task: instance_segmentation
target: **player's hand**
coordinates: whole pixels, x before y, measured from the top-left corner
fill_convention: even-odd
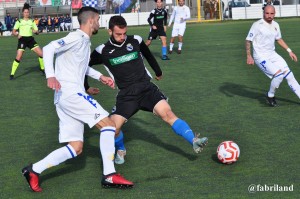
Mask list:
[[[254,60],[252,56],[247,56],[247,64],[250,65],[254,65]]]
[[[47,86],[53,90],[57,91],[61,89],[61,86],[58,80],[54,77],[49,77],[47,80]]]
[[[297,62],[297,56],[291,51],[289,54],[292,60],[296,62]]]
[[[111,77],[108,77],[103,75],[100,77],[100,81],[104,84],[112,88],[113,90],[115,88],[114,81]]]
[[[154,78],[158,81],[162,79],[162,75],[161,76],[157,76]]]
[[[153,24],[152,29],[156,30],[158,28],[154,25]]]
[[[86,92],[90,95],[96,95],[100,93],[100,90],[99,89],[94,87],[90,87]]]

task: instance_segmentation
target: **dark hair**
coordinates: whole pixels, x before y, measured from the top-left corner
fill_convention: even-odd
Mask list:
[[[156,2],[157,4],[157,0],[153,0]],[[163,2],[163,0],[160,1]]]
[[[109,21],[109,29],[112,30],[113,30],[114,27],[117,26],[120,28],[124,28],[127,27],[127,23],[125,19],[121,16],[119,15],[115,15],[117,16],[112,16]]]
[[[83,7],[79,10],[78,15],[78,20],[79,24],[85,24],[89,18],[93,17],[94,14],[99,14],[99,11],[96,9],[92,7]]]
[[[22,11],[23,13],[24,11],[24,10],[28,9],[29,10],[30,9],[30,5],[28,3],[24,3],[24,5]]]

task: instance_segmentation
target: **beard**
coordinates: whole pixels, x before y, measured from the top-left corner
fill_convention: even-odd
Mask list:
[[[98,30],[95,30],[91,33],[94,35],[96,35],[98,32]]]

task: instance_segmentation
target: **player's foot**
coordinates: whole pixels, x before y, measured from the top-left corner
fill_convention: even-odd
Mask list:
[[[116,164],[124,164],[125,160],[124,158],[126,154],[126,150],[117,150],[114,161]]]
[[[180,54],[181,54],[181,50],[178,50],[177,53]]]
[[[172,52],[174,51],[170,50],[169,49],[168,54],[172,54]]]
[[[13,80],[14,79],[14,75],[10,75],[10,80]]]
[[[204,147],[208,142],[208,138],[207,137],[199,138],[200,134],[198,134],[197,137],[194,138],[193,143],[193,148],[196,153],[198,153],[202,151]]]
[[[134,186],[133,182],[127,180],[119,174],[115,173],[110,174],[105,176],[103,176],[101,183],[104,188],[130,188]]]
[[[268,97],[268,94],[266,94],[266,99],[268,103],[270,106],[275,107],[279,105],[277,103],[275,97]]]
[[[163,55],[162,58],[162,60],[170,60],[167,55]]]
[[[30,165],[23,168],[22,171],[23,176],[25,177],[29,185],[29,187],[33,190],[31,191],[37,192],[41,192],[42,190],[42,189],[39,184],[39,174],[35,173],[32,169],[32,164],[30,164]]]

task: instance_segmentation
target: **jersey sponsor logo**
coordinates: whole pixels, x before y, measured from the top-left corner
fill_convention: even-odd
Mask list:
[[[91,96],[87,95],[87,96],[81,93],[76,93],[80,96],[81,96],[96,108],[97,108],[96,103],[95,103],[93,98]]]
[[[115,50],[116,49],[111,49],[113,50],[109,51],[109,54],[113,53]]]
[[[59,45],[64,46],[65,45],[65,41],[62,39],[63,40],[59,40],[58,43]]]
[[[126,48],[128,51],[132,51],[133,49],[133,47],[131,43],[128,43],[126,47]]]
[[[133,53],[129,53],[129,54],[118,57],[111,59],[109,59],[111,65],[113,66],[125,63],[126,62],[130,62],[128,61],[134,60],[138,58],[138,52],[131,52]]]
[[[163,16],[157,16],[156,19],[163,19],[165,17]]]

